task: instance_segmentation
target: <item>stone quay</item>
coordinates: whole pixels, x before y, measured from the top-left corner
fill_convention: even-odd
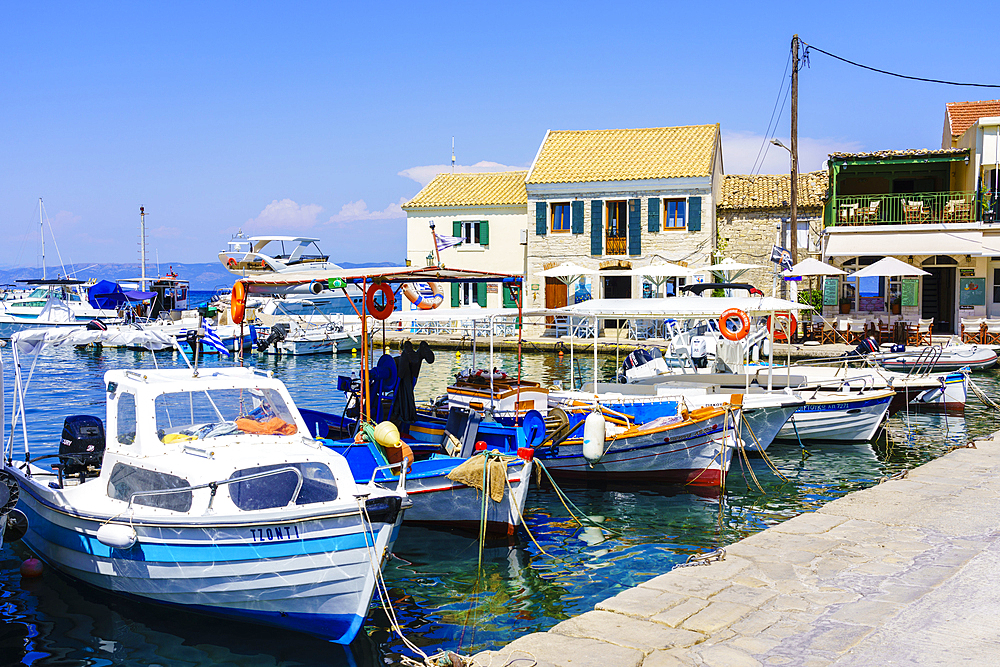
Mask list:
[[[479,666],[642,667],[795,665],[809,667],[836,666],[990,664],[1000,651],[1000,441],[1000,433],[913,469],[902,479],[892,479],[828,503],[815,513],[803,514],[725,547],[725,559],[708,564],[675,569],[599,603],[594,610],[560,623],[547,632],[525,635],[499,650],[478,653],[472,663]]]

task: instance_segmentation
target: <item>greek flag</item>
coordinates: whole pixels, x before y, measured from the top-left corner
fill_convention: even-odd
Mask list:
[[[211,329],[207,322],[203,322],[203,326],[205,333],[203,339],[209,345],[217,350],[221,354],[230,355],[230,353],[216,332]]]
[[[439,252],[460,244],[464,242],[464,238],[460,237],[435,234],[436,239],[437,251]]]

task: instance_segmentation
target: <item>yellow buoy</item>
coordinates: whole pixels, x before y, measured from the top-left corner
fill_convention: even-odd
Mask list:
[[[351,354],[355,356],[357,355],[357,350],[356,348],[352,348],[351,350]]]

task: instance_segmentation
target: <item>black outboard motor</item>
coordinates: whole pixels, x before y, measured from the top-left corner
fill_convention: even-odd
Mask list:
[[[84,473],[89,467],[100,468],[105,449],[105,433],[102,421],[97,417],[85,415],[66,416],[59,451],[59,458],[65,475]]]
[[[285,323],[278,322],[274,324],[271,328],[269,335],[263,341],[258,341],[257,346],[259,352],[263,352],[270,346],[285,340],[289,332],[289,326]]]
[[[623,362],[621,369],[618,375],[618,379],[619,383],[627,383],[626,371],[641,366],[654,360],[653,355],[646,349],[641,348],[635,350],[627,356]]]
[[[879,346],[873,338],[869,337],[861,340],[854,350],[844,354],[847,357],[863,357],[876,352],[879,350]]]

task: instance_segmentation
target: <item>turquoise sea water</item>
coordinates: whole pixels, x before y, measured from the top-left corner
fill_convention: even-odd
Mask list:
[[[734,464],[723,496],[699,496],[677,488],[580,486],[565,489],[573,503],[588,515],[603,518],[604,531],[575,524],[548,483],[528,496],[527,526],[537,543],[522,532],[508,543],[487,543],[478,571],[479,545],[473,536],[404,527],[385,572],[393,607],[409,638],[429,652],[444,648],[466,653],[502,645],[527,632],[545,630],[561,620],[591,609],[596,602],[662,572],[691,554],[722,546],[898,471],[919,465],[954,446],[997,429],[996,416],[973,403],[963,416],[935,414],[897,414],[877,441],[860,445],[824,444],[801,450],[797,444],[775,444],[767,452],[788,481],[779,479],[760,458]],[[0,549],[0,664],[107,665],[372,665],[398,662],[403,643],[390,633],[387,614],[376,604],[358,641],[346,649],[305,636],[207,618],[125,600],[70,582],[49,569],[40,579],[22,580],[17,569],[26,554],[15,546]],[[44,352],[28,392],[28,419],[33,455],[56,451],[63,417],[70,414],[104,415],[102,373],[111,368],[152,367],[152,354],[112,350],[100,351],[53,350]],[[302,407],[340,411],[344,398],[331,390],[337,376],[357,369],[357,361],[347,354],[336,357],[266,357],[256,360],[261,368],[274,370]],[[439,395],[455,372],[472,364],[471,353],[438,352],[436,362],[421,371],[417,400]],[[530,354],[524,357],[524,375],[548,383],[569,378],[569,356]],[[975,375],[975,379],[994,394],[1000,387],[1000,373]],[[10,353],[4,348],[6,405],[9,411],[11,386]],[[616,369],[615,358],[600,358],[598,372],[610,378]],[[577,358],[578,372],[592,373],[592,358]],[[516,358],[503,354],[499,365],[516,373]],[[176,363],[168,352],[156,355],[159,365]],[[485,367],[489,361],[481,356],[475,365]],[[210,359],[209,365],[230,362]]]

